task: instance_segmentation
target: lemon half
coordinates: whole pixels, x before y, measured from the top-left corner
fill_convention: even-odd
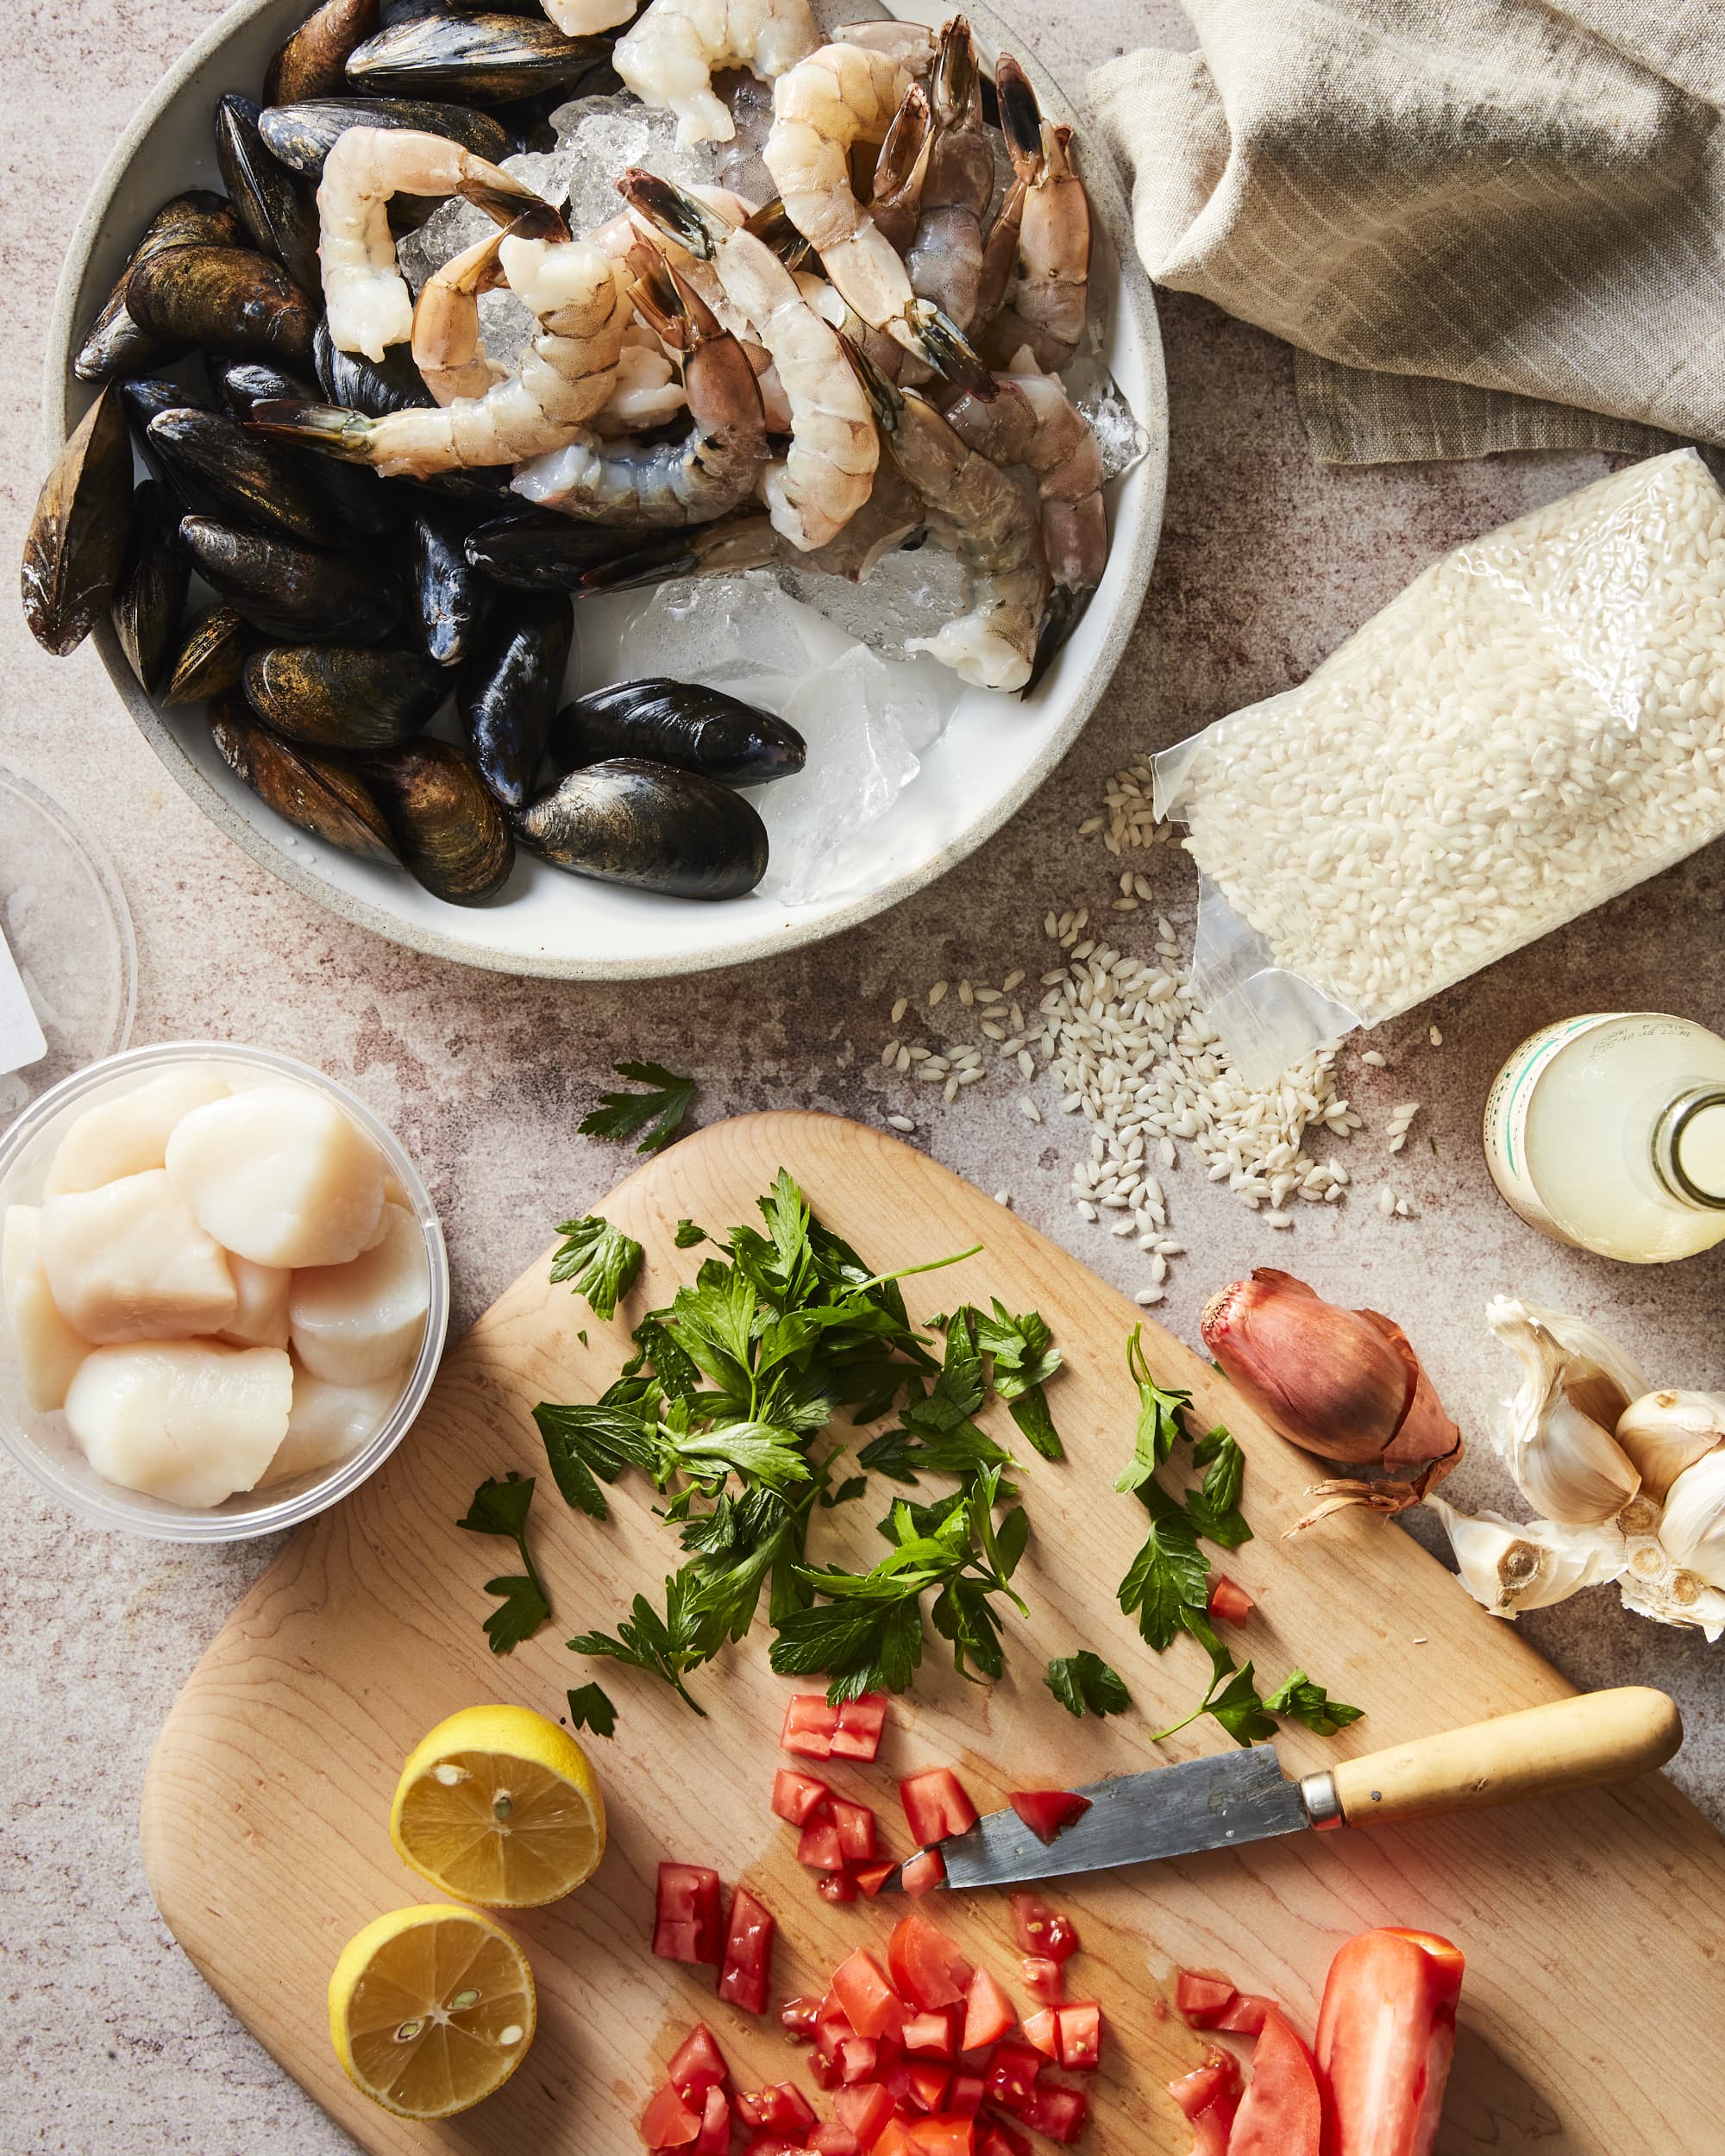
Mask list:
[[[530,1968],[518,1946],[492,1921],[474,1909],[433,1905],[399,1909],[376,1920],[348,1943],[331,1977],[329,1995],[330,2034],[342,2068],[361,2093],[397,2115],[417,2120],[438,2120],[464,2110],[495,2091],[511,2074],[530,2046],[536,2025],[536,1995]]]
[[[572,1736],[542,1715],[521,1707],[497,1705],[463,1709],[435,1727],[411,1754],[398,1784],[391,1814],[391,1839],[403,1860],[440,1890],[464,1902],[510,1908],[536,1906],[556,1899],[586,1882],[601,1860],[606,1839],[604,1802],[589,1761]]]

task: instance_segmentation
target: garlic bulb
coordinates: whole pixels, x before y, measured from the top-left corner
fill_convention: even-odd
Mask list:
[[[1615,1432],[1618,1445],[1641,1475],[1641,1495],[1661,1501],[1683,1472],[1725,1441],[1725,1395],[1668,1389],[1647,1394],[1630,1404],[1619,1419]]]
[[[1615,1519],[1640,1489],[1640,1472],[1612,1434],[1625,1410],[1648,1390],[1643,1374],[1587,1322],[1499,1296],[1487,1308],[1488,1323],[1523,1363],[1523,1381],[1507,1413],[1508,1464],[1524,1497],[1535,1510],[1566,1526],[1602,1526]]]
[[[1666,1498],[1658,1529],[1659,1541],[1673,1563],[1716,1589],[1725,1589],[1725,1450],[1716,1449],[1676,1476]]]
[[[1559,1603],[1584,1588],[1617,1580],[1626,1569],[1627,1555],[1623,1535],[1614,1526],[1569,1527],[1545,1520],[1519,1525],[1490,1511],[1472,1517],[1460,1513],[1441,1498],[1431,1495],[1425,1501],[1444,1521],[1465,1587],[1489,1612],[1512,1620],[1520,1611]]]

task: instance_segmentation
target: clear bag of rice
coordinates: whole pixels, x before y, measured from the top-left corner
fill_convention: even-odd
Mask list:
[[[1260,1083],[1340,1032],[1389,1018],[1669,866],[1725,830],[1725,498],[1697,452],[1688,449],[1640,462],[1514,522],[1437,561],[1295,688],[1235,713],[1156,758],[1155,809],[1184,820],[1201,885],[1194,983],[1242,1075]]]

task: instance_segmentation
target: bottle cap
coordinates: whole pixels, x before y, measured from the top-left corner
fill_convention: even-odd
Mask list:
[[[1679,1119],[1672,1132],[1672,1158],[1678,1178],[1690,1194],[1712,1205],[1725,1205],[1725,1095],[1713,1094],[1698,1100]]]

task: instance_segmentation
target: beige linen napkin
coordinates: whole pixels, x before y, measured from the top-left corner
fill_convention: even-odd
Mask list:
[[[1509,448],[1596,447],[1648,452],[1682,439],[1725,444],[1725,0],[1182,0],[1200,39],[1198,52],[1141,51],[1102,67],[1089,82],[1106,137],[1133,173],[1137,247],[1157,283],[1199,293],[1294,344],[1302,413],[1319,456],[1338,463],[1466,456]]]

